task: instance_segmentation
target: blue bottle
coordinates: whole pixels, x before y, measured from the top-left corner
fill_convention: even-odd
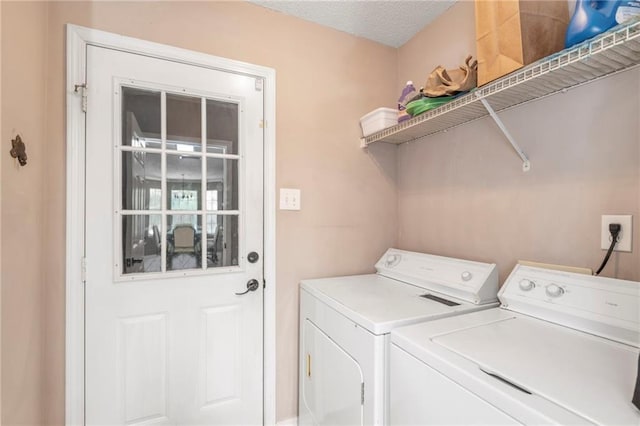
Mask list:
[[[569,47],[595,36],[607,30],[616,25],[616,12],[621,0],[577,0],[575,10],[568,27],[565,40],[565,47]]]

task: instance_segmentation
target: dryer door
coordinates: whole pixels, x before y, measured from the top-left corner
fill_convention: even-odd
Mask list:
[[[310,321],[306,319],[304,323],[302,348],[305,365],[304,372],[305,376],[302,381],[302,390],[303,402],[311,416],[314,425],[363,425],[363,408],[362,399],[364,383],[362,371],[357,361],[353,358]]]

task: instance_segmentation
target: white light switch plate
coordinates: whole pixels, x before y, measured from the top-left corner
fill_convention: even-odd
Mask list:
[[[300,189],[282,188],[280,190],[280,210],[301,210],[301,193]]]
[[[601,247],[603,250],[607,250],[611,243],[611,235],[609,229],[609,224],[614,223],[619,223],[621,226],[621,230],[618,238],[618,242],[613,251],[617,251],[632,252],[632,215],[602,215],[601,230]]]

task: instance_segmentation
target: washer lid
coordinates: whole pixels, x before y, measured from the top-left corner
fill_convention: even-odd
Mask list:
[[[478,324],[470,318],[466,327],[456,324],[455,331],[432,335],[431,342],[447,349],[471,361],[487,374],[488,380],[494,380],[489,375],[505,380],[523,390],[544,398],[577,414],[592,422],[599,424],[640,424],[640,413],[630,402],[634,387],[638,355],[638,349],[630,346],[518,314]],[[466,317],[478,317],[474,314]]]
[[[428,291],[423,288],[378,275],[364,275],[308,280],[301,281],[301,287],[312,295],[366,329],[377,335],[389,333],[393,328],[431,319],[435,319],[494,306],[498,304],[491,304],[479,306],[450,296]],[[445,300],[440,301],[423,297],[426,293]]]
[[[477,304],[490,303],[497,300],[498,282],[498,277],[496,265],[401,250],[390,248],[375,265],[378,274],[443,294],[448,295]]]

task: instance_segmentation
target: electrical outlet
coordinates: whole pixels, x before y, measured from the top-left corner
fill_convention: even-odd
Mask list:
[[[601,247],[603,250],[607,250],[611,243],[611,235],[609,229],[609,224],[616,223],[621,224],[621,230],[618,237],[618,242],[614,248],[614,251],[632,252],[632,215],[602,215],[601,230]]]
[[[301,193],[300,189],[280,188],[280,210],[301,210]]]

